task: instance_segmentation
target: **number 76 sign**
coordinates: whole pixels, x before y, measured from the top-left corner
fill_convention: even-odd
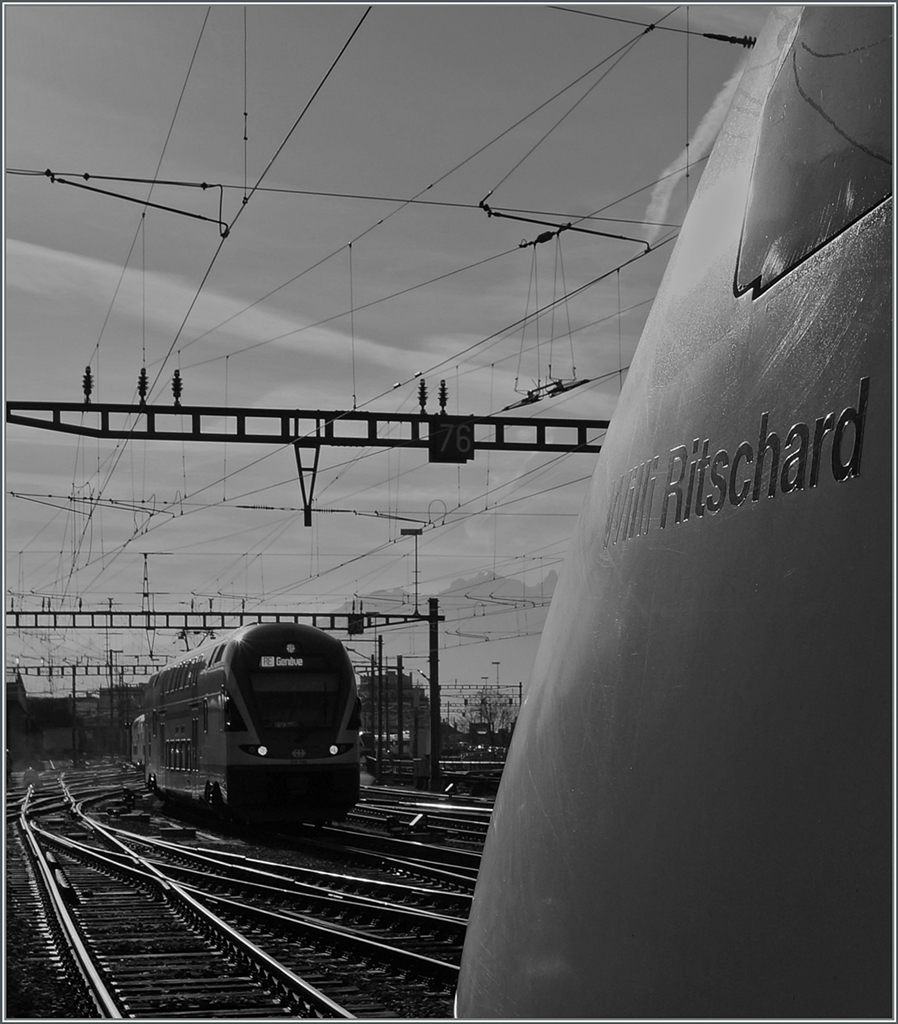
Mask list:
[[[473,418],[452,419],[435,417],[430,420],[429,429],[429,462],[460,463],[474,459],[474,425]]]

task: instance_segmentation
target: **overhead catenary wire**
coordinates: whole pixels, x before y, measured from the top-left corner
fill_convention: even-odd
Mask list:
[[[339,52],[281,143],[258,178],[256,184],[243,203],[228,226],[228,231],[223,233],[218,245],[210,261],[178,330],[149,388],[149,393],[155,388],[164,367],[170,357],[217,260],[227,237],[255,190],[264,178],[287,143],[311,105],[358,31],[371,9],[370,5],[366,10]],[[107,474],[106,483],[110,480],[127,446],[127,440],[117,446],[117,453]],[[199,45],[198,39],[190,67],[192,67]],[[208,8],[203,25],[204,29],[209,12]],[[105,487],[103,483],[98,493],[102,493]],[[182,94],[186,86],[186,79]]]
[[[387,220],[399,212],[411,203],[418,199],[428,191],[443,181],[462,167],[472,160],[486,149],[490,147],[545,107],[594,72],[623,49],[638,41],[647,32],[643,32],[633,40],[631,40],[622,47],[605,57],[591,68],[579,76],[566,86],[559,90],[554,94],[542,103],[491,139],[491,140],[480,147],[471,154],[455,165],[423,189],[410,199],[403,202],[396,210],[392,211],[383,218],[371,225],[352,239],[353,242],[357,242],[377,227],[383,224]],[[287,285],[292,283],[306,272],[296,275],[287,282],[267,294],[264,298],[270,297],[274,292]],[[319,267],[323,261],[335,255],[345,247],[341,246],[326,257],[314,265]],[[181,348],[185,348],[189,345],[210,333],[210,330],[193,339]],[[267,167],[253,189],[253,193],[259,188],[262,179],[267,171]],[[664,15],[660,21],[668,17],[679,8],[674,7],[671,11]],[[260,299],[244,308],[249,309],[263,299]],[[180,336],[181,330],[179,330],[178,335],[173,343],[172,348]],[[235,317],[230,317],[226,323]],[[234,316],[240,315],[238,311]],[[230,227],[233,227],[233,220]],[[216,326],[223,326],[223,323]],[[165,357],[167,362],[168,356]],[[243,312],[244,310],[239,311]]]
[[[247,9],[245,4],[243,10],[243,167],[244,171],[243,192],[243,201],[246,202],[248,198],[247,192],[248,178],[248,41],[247,18]]]
[[[197,341],[225,325],[235,319],[243,313],[254,307],[284,288],[293,283],[305,274],[318,267],[347,246],[341,246],[321,259],[305,270],[296,275],[283,284],[278,286],[256,300],[244,307],[236,313],[225,319],[214,327],[209,329],[202,334],[194,338],[181,347],[181,351],[188,347]],[[621,202],[653,187],[670,175],[665,175],[660,178],[652,182],[642,186],[609,203],[590,214],[584,216],[574,220],[573,223],[579,223],[586,219],[593,218],[599,213],[610,208],[615,205],[619,204]],[[373,300],[369,305],[378,302],[385,301],[390,298],[394,298],[406,293],[414,288],[420,287],[424,287],[439,280],[448,275],[442,275],[428,281],[419,283],[419,284],[407,289],[403,289],[377,300]],[[284,337],[288,336],[288,334],[283,334],[256,344],[229,354],[240,354],[240,352],[246,352],[269,342],[279,340]],[[298,328],[297,330],[303,330],[326,323],[345,315],[346,315],[345,311],[302,328]],[[224,354],[220,356],[214,357],[207,360],[203,360],[192,364],[188,364],[188,368],[206,364],[220,358],[224,358]],[[458,272],[465,269],[471,269],[480,265],[483,261],[479,261],[464,268],[459,268],[459,271],[449,272],[451,273]],[[8,173],[39,174],[43,172],[34,172],[22,170],[15,170]],[[403,201],[404,205],[417,201],[415,198]],[[516,250],[506,250],[504,253],[498,254],[495,258],[502,255],[506,255]],[[702,162],[708,158],[706,156],[695,162],[695,165]],[[438,181],[442,180],[451,173],[451,171],[438,180]],[[367,231],[356,237],[356,240],[367,232]],[[350,310],[351,311],[355,308],[351,303]],[[494,211],[494,215],[498,215],[498,211]],[[425,188],[419,195],[422,195]],[[508,208],[510,211],[515,208]],[[470,208],[474,208],[472,203]],[[559,91],[556,96],[561,94]],[[666,225],[656,225],[659,226],[668,226]],[[671,173],[680,173],[678,171]],[[287,332],[291,334],[296,332]],[[158,380],[159,373],[156,378]],[[382,221],[377,222],[382,224]],[[562,92],[566,90],[561,90]],[[428,186],[429,188],[433,186]],[[363,306],[362,308],[367,308]],[[161,373],[161,368],[159,372]]]
[[[492,260],[517,252],[520,245],[491,256],[373,300],[363,305],[345,310],[318,321],[231,352],[230,355],[238,355],[297,333],[328,323],[345,316],[353,310],[357,311],[399,297],[419,288],[426,287],[455,274],[476,268]],[[191,345],[231,322],[313,270],[317,269],[352,243],[337,248],[282,284],[276,287],[201,334],[195,337],[181,347],[182,352]],[[594,213],[575,218],[572,223],[576,224],[656,186],[660,182],[680,172],[679,168],[606,204]],[[188,364],[186,368],[201,366],[224,358],[223,354]],[[646,222],[658,227],[679,227],[664,223]],[[707,160],[707,155],[694,162],[691,166],[697,166]],[[651,252],[659,247],[659,243],[651,247]]]
[[[350,300],[349,304],[350,316],[352,317],[355,310],[354,296],[352,286],[352,282],[350,282]],[[355,408],[355,385],[353,388],[354,406]],[[350,251],[350,267],[351,265],[352,257],[351,248]],[[474,372],[474,370],[467,370],[463,372]],[[354,337],[354,328],[351,328],[352,333]],[[554,315],[554,307],[552,307],[552,315]],[[235,469],[235,473],[240,471]],[[620,316],[620,310],[617,315]]]
[[[458,274],[478,268],[486,264],[517,252],[519,247],[513,247],[471,263],[440,274],[434,277],[356,306],[352,302],[349,308],[314,322],[263,340],[228,353],[228,355],[240,355],[266,345],[323,325],[398,297],[447,279]],[[223,354],[187,364],[188,368],[206,365],[224,358]],[[307,269],[287,283],[290,284],[342,250],[336,250],[313,266]],[[218,329],[252,307],[247,306],[207,332],[209,334]],[[283,285],[252,303],[253,306],[263,301],[284,286]],[[201,335],[182,347],[182,351],[206,335]]]
[[[255,189],[259,185],[294,132],[313,101],[320,91],[358,31],[371,9],[369,5],[364,13],[307,102],[287,134],[259,177],[254,188],[247,197],[228,226],[228,233],[223,235],[207,268],[169,348],[149,388],[150,393],[155,387],[167,362],[170,357],[221,252],[227,236],[244,210]],[[125,449],[125,443],[119,446],[120,453],[109,472],[106,480],[110,479]]]
[[[563,301],[617,272],[624,267],[642,258],[646,254],[640,253],[628,260],[624,263],[574,290],[569,295],[563,296],[559,299],[548,304],[544,309],[535,311],[532,316],[540,315],[553,306],[558,302]],[[429,372],[435,369],[449,361],[455,359],[477,347],[493,340],[522,323],[525,318],[523,318],[482,340],[474,343],[466,349],[447,360],[443,360],[424,372]],[[254,460],[250,463],[241,469],[244,470],[252,466],[260,463],[278,453],[284,446],[268,453]],[[363,403],[363,407],[368,404],[389,393],[396,389],[395,387],[371,399],[367,402]],[[136,535],[127,539],[119,550],[123,551],[135,538]],[[656,246],[656,250],[662,246],[672,241],[674,236],[663,240]],[[418,379],[420,373],[410,378],[405,383]],[[203,488],[199,491],[194,493],[199,493],[208,488]],[[207,486],[214,486],[213,483]]]
[[[196,58],[209,18],[211,7],[207,7],[188,67],[160,154],[156,169],[156,177],[161,167],[193,68]],[[121,272],[111,301],[92,355],[88,362],[88,366],[93,360],[96,354],[98,371],[97,376],[99,385],[99,351],[102,338],[107,326],[135,246],[139,236],[145,237],[145,211],[139,221],[127,256]],[[92,524],[92,518],[88,518],[85,523],[79,546],[73,557],[69,581],[73,576],[76,558]],[[154,185],[151,181],[147,196],[147,202],[153,192]]]
[[[365,11],[325,74],[309,98],[295,121],[259,176],[255,184],[228,225],[228,236],[231,231],[276,160],[285,147],[344,54],[371,10],[370,5]],[[154,388],[179,339],[223,247],[226,236],[221,240],[205,272],[194,297],[178,329],[153,381]]]
[[[321,198],[332,198],[400,204],[404,206],[425,206],[474,211],[481,209],[479,203],[415,198],[375,194],[342,192],[269,186],[259,186],[258,192],[279,195],[290,195]],[[563,212],[513,207],[501,207],[504,212],[535,216],[545,216],[576,223],[591,219],[616,223],[666,227],[678,227],[673,223],[658,224],[653,221],[635,218],[598,217],[592,213],[575,217]],[[89,178],[127,183],[152,183],[158,186],[169,186],[200,189],[213,187],[225,190],[243,190],[243,184],[217,182],[212,186],[207,183],[183,180],[169,180],[90,173]],[[5,173],[14,176],[46,176],[46,171],[15,168],[7,168]],[[58,171],[65,177],[79,176],[81,172]],[[647,188],[657,183],[653,182]]]
[[[656,22],[651,25],[628,18],[599,13],[594,11],[571,8],[555,5],[547,5],[548,9],[567,13],[580,15],[627,24],[644,26],[682,34],[698,36],[713,40],[741,46],[747,48],[752,48],[756,43],[756,37],[748,36],[737,37],[731,35],[697,31],[689,29],[687,17],[687,28],[664,25]]]
[[[623,267],[633,262],[638,259],[647,254],[638,254],[617,268],[615,268],[605,274],[601,275],[597,278],[592,281],[587,283],[574,291],[570,294],[575,294],[594,284],[598,281],[610,276],[610,274],[617,272]],[[276,454],[276,452],[272,452],[266,454],[255,460],[249,464],[250,466],[258,464]],[[487,342],[506,332],[510,329],[514,328],[517,324],[513,324],[508,327],[503,331],[497,332],[489,338],[482,340],[485,342]],[[136,538],[136,534],[128,538],[120,548],[118,552],[124,551],[131,542]],[[661,241],[656,248],[666,244],[673,240],[674,236],[668,238]],[[469,346],[469,350],[476,347],[484,342],[476,343],[475,342],[473,346]],[[541,315],[545,310],[538,310],[532,315]],[[554,302],[547,305],[546,309],[550,309],[556,303]],[[417,374],[409,380],[417,379],[421,374]],[[556,301],[562,301],[569,296],[562,296],[562,298]],[[369,400],[375,402],[376,398]],[[243,469],[249,468],[248,466],[244,466]],[[442,363],[436,364],[437,366],[442,365]],[[391,392],[385,392],[382,394],[386,394]],[[389,391],[395,390],[395,387]],[[115,556],[113,554],[113,561]],[[516,322],[520,324],[520,321]],[[208,485],[213,487],[214,485]],[[375,396],[378,397],[383,397],[381,396]]]
[[[116,560],[139,536],[143,536],[158,529],[172,519],[156,522],[156,525],[148,525],[140,534],[136,533],[126,539],[117,551],[111,555],[99,556],[100,560],[104,562],[108,559],[109,563],[102,566],[102,572],[107,572],[110,564]],[[555,464],[568,457],[569,453],[561,453],[560,455],[554,456],[545,463],[535,467],[521,474],[513,480],[500,485],[500,489],[510,486],[519,486],[527,477],[547,471]],[[344,563],[310,575],[309,579],[316,579],[321,578],[330,572],[347,564],[353,563],[368,554],[374,553],[370,551],[353,559],[348,563]],[[483,492],[459,504],[450,514],[454,514],[463,507],[475,503],[479,505],[486,495],[488,499],[488,492]],[[493,506],[489,506],[482,509],[477,508],[468,515],[468,517],[491,511],[495,506],[495,502]],[[204,490],[214,487],[222,481],[214,481],[196,493],[200,493]],[[159,509],[154,510],[154,514],[167,512],[167,508],[164,503]],[[208,506],[202,506],[183,514],[188,515],[201,511]],[[417,467],[413,467],[401,475],[414,472]],[[257,460],[256,463],[263,461],[270,456],[266,455]],[[382,550],[385,545],[381,545],[374,549],[375,552]],[[238,500],[246,495],[240,495],[231,500]],[[503,507],[504,503],[498,505],[499,508]],[[83,568],[90,568],[86,564]],[[215,505],[225,504],[220,502]],[[293,521],[292,515],[289,521]]]
[[[487,193],[480,205],[485,208],[485,202],[533,153],[593,91],[632,50],[646,33],[642,34],[624,44],[605,58],[597,67],[611,59],[616,57],[612,64],[603,73],[584,93],[528,150],[503,176]]]

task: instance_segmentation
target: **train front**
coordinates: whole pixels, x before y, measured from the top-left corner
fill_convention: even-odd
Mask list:
[[[548,614],[486,839],[461,966],[456,1015],[463,1019],[888,1019],[894,1012],[893,830],[894,814],[893,423],[892,8],[864,5],[773,8],[743,74],[695,195],[627,376]]]
[[[359,710],[355,678],[347,652],[339,641],[314,627],[273,624],[255,627],[232,647],[228,676],[228,738],[227,801],[229,809],[243,820],[265,822],[323,822],[343,819],[359,797]]]

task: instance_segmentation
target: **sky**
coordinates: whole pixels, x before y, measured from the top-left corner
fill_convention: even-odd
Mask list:
[[[588,383],[514,412],[540,418],[609,419],[689,202],[748,51],[700,34],[758,35],[769,8],[759,5],[376,5],[4,4],[4,398],[80,403],[84,368],[91,367],[94,403],[136,403],[138,374],[147,368],[150,404],[172,407],[172,373],[183,377],[182,405],[418,412],[419,380],[426,381],[430,413],[445,379],[450,413],[492,415],[553,381]],[[428,464],[426,453],[396,448],[322,448],[311,528],[305,527],[291,446],[101,440],[4,425],[4,581],[7,609],[76,608],[330,611],[360,600],[371,610],[407,611],[437,595],[442,615],[440,673],[449,712],[466,686],[525,687],[551,594],[597,455],[482,452],[464,466]],[[7,632],[6,663],[105,663],[110,646],[121,664],[169,657],[186,646],[173,632]],[[385,632],[384,654],[427,672],[426,626]],[[354,657],[368,661],[373,636],[352,637]],[[529,245],[556,224],[584,227]],[[48,680],[25,677],[29,690],[48,692]],[[687,142],[694,168],[681,174]]]

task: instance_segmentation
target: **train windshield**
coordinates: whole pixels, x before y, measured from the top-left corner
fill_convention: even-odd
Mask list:
[[[767,99],[737,268],[736,294],[752,289],[756,297],[892,193],[892,76],[891,15],[888,8],[828,7],[810,7],[803,12],[797,35]],[[833,72],[839,73],[839,88],[832,88]]]
[[[339,690],[339,681],[336,673],[325,671],[279,671],[252,673],[251,680],[261,725],[265,729],[287,729],[323,727],[333,724],[337,714]]]

